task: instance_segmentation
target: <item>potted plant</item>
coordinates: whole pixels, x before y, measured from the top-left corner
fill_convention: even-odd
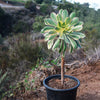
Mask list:
[[[80,39],[85,37],[85,35],[78,31],[81,31],[83,27],[83,22],[78,20],[80,19],[77,17],[75,17],[75,12],[72,12],[68,17],[68,11],[66,10],[60,9],[62,10],[59,10],[58,14],[57,14],[53,12],[50,14],[50,18],[46,18],[44,21],[46,26],[41,30],[41,33],[44,33],[45,39],[47,42],[48,49],[52,49],[54,51],[58,51],[60,53],[61,57],[61,75],[55,75],[47,77],[43,82],[44,86],[46,87],[47,95],[47,100],[76,100],[76,95],[77,89],[80,84],[79,80],[76,78],[72,76],[64,75],[64,61],[65,53],[66,51],[71,53],[73,50],[79,48],[77,47],[81,47],[80,44]]]

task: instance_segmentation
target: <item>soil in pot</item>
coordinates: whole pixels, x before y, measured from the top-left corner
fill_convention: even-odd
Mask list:
[[[68,78],[64,78],[64,85],[62,87],[61,83],[61,79],[59,78],[60,79],[56,78],[55,78],[50,80],[49,80],[47,85],[50,87],[57,89],[69,89],[74,87],[78,84],[77,83],[75,80]]]

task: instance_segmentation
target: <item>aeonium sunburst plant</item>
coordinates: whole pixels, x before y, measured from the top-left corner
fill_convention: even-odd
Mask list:
[[[60,53],[61,57],[61,85],[64,85],[64,61],[65,53],[66,51],[71,53],[73,50],[81,47],[80,43],[80,39],[84,38],[86,36],[81,32],[80,31],[82,30],[83,26],[83,22],[78,20],[80,19],[77,16],[76,18],[75,12],[73,12],[69,15],[67,10],[60,9],[62,10],[59,10],[58,14],[57,14],[53,12],[50,14],[50,18],[46,18],[44,21],[46,26],[41,30],[41,33],[43,33],[45,37],[45,41],[47,41],[47,43],[48,49],[52,49],[54,51],[58,51]]]

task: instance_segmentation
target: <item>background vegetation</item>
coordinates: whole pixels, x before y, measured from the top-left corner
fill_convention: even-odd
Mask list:
[[[7,89],[10,90],[12,89],[8,86],[12,85],[12,82],[15,82],[16,84],[15,80],[19,81],[20,79],[21,74],[24,73],[29,72],[32,68],[35,69],[38,63],[40,64],[42,58],[42,63],[44,63],[44,61],[49,59],[51,61],[54,63],[51,59],[58,57],[59,55],[56,53],[51,56],[52,52],[48,50],[46,46],[46,42],[43,41],[44,37],[45,36],[41,35],[40,31],[44,26],[44,18],[48,18],[48,17],[51,12],[56,12],[56,14],[59,10],[60,9],[67,9],[70,14],[73,10],[74,11],[76,12],[76,16],[78,16],[80,20],[82,20],[84,23],[84,27],[82,31],[84,34],[85,32],[86,37],[84,41],[82,40],[80,41],[83,41],[82,45],[83,49],[85,52],[90,49],[91,51],[91,49],[95,50],[95,48],[98,48],[100,43],[100,9],[96,10],[92,8],[89,8],[89,4],[87,3],[83,4],[75,3],[73,4],[64,0],[57,0],[59,1],[53,0],[1,0],[3,1],[14,2],[11,4],[17,4],[25,6],[25,9],[19,9],[21,10],[13,9],[14,10],[8,9],[0,8],[0,69],[2,69],[2,75],[0,76],[0,80],[2,76],[6,74],[3,73],[8,72],[7,75],[11,77],[9,78],[11,79],[7,80]],[[7,90],[3,91],[1,88],[0,93],[3,93]],[[24,84],[29,85],[26,79],[26,83]],[[8,93],[5,95],[7,96],[10,94]],[[48,64],[49,66],[49,62],[45,62]],[[7,79],[5,78],[4,78],[5,80]],[[4,85],[1,86],[4,87]],[[25,78],[25,73],[24,76]],[[11,95],[11,90],[10,93]]]

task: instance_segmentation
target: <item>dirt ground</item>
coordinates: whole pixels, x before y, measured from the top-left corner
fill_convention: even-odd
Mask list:
[[[84,66],[80,68],[74,69],[72,69],[66,72],[67,75],[71,75],[74,76],[79,79],[81,84],[79,88],[78,87],[77,96],[77,100],[100,100],[100,63],[99,61],[96,65],[92,66]],[[23,98],[24,99],[20,99],[20,98],[16,100],[46,100],[46,93],[45,91],[43,92],[39,91],[35,93],[29,93],[21,98]]]
[[[72,69],[71,69],[65,73],[68,75],[74,76],[79,79],[81,84],[80,85],[77,92],[77,100],[100,100],[100,60],[96,65],[90,66],[84,66],[80,68]],[[40,87],[42,91],[31,92],[25,93],[23,94],[19,93],[20,95],[18,96],[17,94],[16,98],[8,99],[6,100],[47,100],[46,97],[46,91],[44,90],[44,86]]]
[[[67,73],[70,75],[77,77],[80,81],[80,83],[81,83],[79,88],[78,89],[77,96],[77,100],[100,100],[100,62],[98,62],[97,65],[91,66],[84,66],[84,67],[73,70],[71,70]]]

